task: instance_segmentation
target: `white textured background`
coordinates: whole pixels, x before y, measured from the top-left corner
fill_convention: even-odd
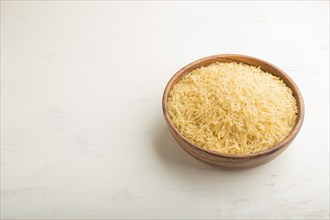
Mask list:
[[[52,2],[1,1],[1,218],[6,219],[55,219],[160,218],[178,218],[311,219],[329,219],[329,2],[109,2],[68,1]],[[269,164],[253,169],[238,171],[223,171],[202,164],[189,157],[180,149],[168,132],[161,110],[161,96],[166,83],[175,72],[188,63],[201,57],[222,53],[236,53],[249,55],[264,59],[282,68],[294,79],[301,90],[306,103],[306,117],[301,131],[293,144],[280,156]]]

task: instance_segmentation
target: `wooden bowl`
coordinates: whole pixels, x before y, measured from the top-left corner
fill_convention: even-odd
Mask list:
[[[171,133],[182,149],[196,159],[207,164],[224,168],[246,168],[258,166],[267,163],[276,157],[286,149],[294,139],[298,133],[302,125],[304,117],[304,104],[302,96],[297,86],[289,76],[277,67],[263,60],[248,56],[232,54],[224,54],[222,55],[215,55],[200,59],[187,65],[181,69],[171,78],[166,87],[163,96],[162,104],[164,116],[169,127]],[[216,62],[232,62],[243,63],[254,66],[259,67],[264,71],[268,72],[282,79],[288,87],[290,87],[297,102],[298,108],[298,113],[296,123],[289,135],[281,142],[266,150],[247,155],[233,155],[225,154],[205,149],[195,144],[190,140],[182,135],[176,128],[170,118],[168,111],[168,101],[169,95],[174,85],[183,77],[195,69],[203,66],[207,66]]]

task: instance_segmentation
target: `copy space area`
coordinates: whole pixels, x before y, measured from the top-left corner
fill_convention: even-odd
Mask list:
[[[220,2],[124,1],[1,1],[1,218],[6,219],[109,219],[113,218],[169,219],[324,219],[329,217],[329,1],[251,2]],[[213,168],[196,161],[183,151],[170,135],[163,116],[161,106],[162,94],[167,82],[175,72],[190,62],[206,56],[225,53],[243,54],[263,59],[272,63],[285,71],[297,84],[304,98],[306,110],[305,121],[298,136],[285,152],[268,164],[252,169],[230,171]]]

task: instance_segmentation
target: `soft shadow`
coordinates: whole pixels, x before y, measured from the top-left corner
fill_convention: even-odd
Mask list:
[[[200,169],[213,168],[206,165],[194,159],[183,150],[175,140],[166,126],[167,125],[161,125],[156,128],[156,130],[154,140],[154,145],[159,156],[167,166],[175,167],[178,166],[189,168]]]
[[[217,184],[213,187],[225,186],[228,184],[232,184],[233,181],[249,181],[249,178],[252,182],[252,176],[259,175],[263,170],[267,169],[267,165],[262,165],[264,166],[254,168],[237,170],[231,170],[214,167],[205,164],[193,158],[189,155],[177,144],[175,140],[170,133],[168,128],[164,122],[160,122],[155,124],[153,142],[154,147],[156,152],[165,168],[167,169],[169,174],[176,178],[180,181],[193,183],[193,185],[200,185],[206,181],[210,181],[210,185]]]
[[[193,158],[182,149],[172,136],[166,124],[166,122],[158,120],[153,120],[153,143],[154,149],[159,158],[160,164],[163,168],[163,172],[176,182],[186,190],[191,190],[191,193],[195,193],[198,191],[202,196],[203,192],[212,192],[213,189],[218,193],[223,193],[223,195],[230,194],[234,196],[235,192],[242,190],[242,182],[244,183],[247,189],[254,190],[256,185],[261,188],[266,184],[270,187],[274,185],[279,180],[277,177],[285,165],[274,161],[258,167],[253,168],[232,170],[214,167],[203,163]]]
[[[188,172],[192,170],[197,171],[202,171],[200,170],[207,171],[205,170],[216,172],[225,172],[225,173],[229,172],[231,173],[236,172],[240,172],[240,170],[231,170],[223,169],[210,166],[203,163],[195,159],[185,152],[174,139],[166,125],[167,124],[159,123],[155,130],[154,134],[155,134],[153,142],[160,159],[161,159],[166,167],[174,172],[180,172],[184,173]]]

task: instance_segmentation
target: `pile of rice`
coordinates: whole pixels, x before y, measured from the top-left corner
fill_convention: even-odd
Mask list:
[[[255,67],[240,63],[215,63],[208,66],[196,69],[184,77],[173,87],[168,100],[168,106],[169,116],[180,133],[187,138],[196,144],[204,148],[218,152],[235,155],[240,155],[249,154],[268,149],[283,140],[290,132],[295,125],[297,114],[297,107],[296,100],[292,94],[292,90],[280,79]]]

